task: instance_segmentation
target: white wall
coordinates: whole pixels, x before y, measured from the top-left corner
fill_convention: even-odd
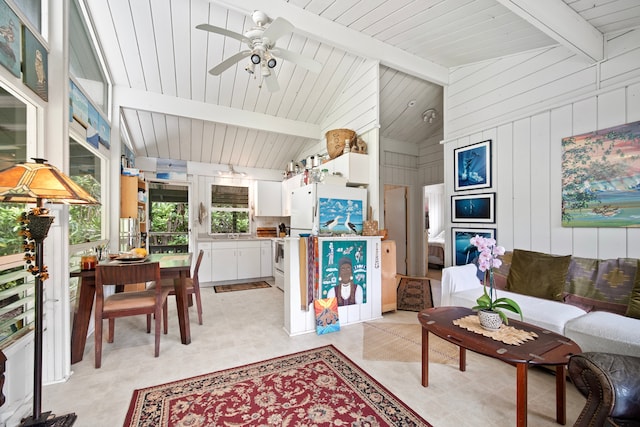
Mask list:
[[[493,188],[485,191],[468,191],[463,194],[496,191],[497,241],[508,249],[519,248],[552,253],[604,258],[621,257],[640,257],[640,229],[589,228],[562,228],[561,223],[561,138],[640,120],[640,31],[636,30],[615,37],[607,36],[606,59],[599,64],[588,64],[560,46],[460,68],[452,72],[450,86],[445,91],[445,141],[444,160],[445,194],[453,195],[453,149],[488,139],[493,140]],[[447,264],[451,264],[451,253],[447,253]],[[450,219],[450,205],[445,214]],[[468,223],[455,226],[474,226]]]

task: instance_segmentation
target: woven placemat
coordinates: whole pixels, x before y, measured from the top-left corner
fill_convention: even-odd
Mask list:
[[[517,329],[514,327],[502,324],[498,330],[494,331],[490,331],[483,328],[480,324],[478,316],[474,314],[472,314],[453,321],[453,324],[460,327],[476,333],[510,345],[519,345],[527,341],[533,340],[539,336],[535,333]]]

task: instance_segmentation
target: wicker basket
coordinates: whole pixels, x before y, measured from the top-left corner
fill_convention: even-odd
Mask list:
[[[375,236],[379,235],[378,225],[378,221],[376,220],[367,220],[363,221],[363,230],[362,235],[365,236]]]
[[[348,139],[351,141],[354,141],[356,137],[356,132],[352,130],[348,129],[334,129],[326,132],[326,138],[327,150],[330,157],[332,159],[336,158],[342,154],[345,146],[345,140]]]

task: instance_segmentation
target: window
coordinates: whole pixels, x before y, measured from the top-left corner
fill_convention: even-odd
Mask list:
[[[249,188],[242,186],[212,185],[211,198],[212,203],[211,208],[211,234],[227,234],[231,233],[244,234],[249,233]]]
[[[166,252],[187,252],[189,241],[189,220],[188,187],[183,185],[149,182],[148,187],[150,209],[149,213],[151,226],[149,236],[149,245],[151,253]]]
[[[69,71],[71,75],[75,77],[80,84],[82,88],[91,99],[94,105],[99,106],[104,113],[109,111],[108,102],[109,88],[109,82],[106,76],[95,44],[86,23],[85,15],[81,7],[80,0],[73,0],[70,2],[69,23]]]
[[[100,158],[93,153],[86,147],[70,137],[70,167],[69,176],[79,185],[97,200],[101,202],[101,171],[102,167]],[[103,237],[102,228],[102,218],[101,205],[92,206],[80,205],[70,205],[69,237],[69,241],[71,245],[87,242],[91,242],[99,240]]]
[[[41,1],[27,0],[13,0],[16,5],[34,27],[47,39],[47,34],[43,34],[42,18],[43,12],[43,7],[46,7],[46,4]]]
[[[24,204],[0,203],[0,347],[4,347],[33,329],[33,323],[35,319],[33,313],[33,276],[26,270],[23,258],[22,238],[17,234],[19,226],[16,218],[27,209]],[[27,117],[32,117],[28,113],[28,109],[35,108],[29,106],[0,86],[0,169],[5,169],[15,164],[27,161]]]

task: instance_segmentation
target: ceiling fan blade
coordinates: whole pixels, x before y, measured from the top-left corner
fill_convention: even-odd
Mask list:
[[[263,36],[268,39],[273,43],[281,37],[293,31],[295,27],[288,21],[283,18],[279,17],[272,21],[268,28],[264,31]]]
[[[241,51],[223,61],[219,64],[209,70],[209,73],[216,76],[220,74],[227,69],[239,61],[251,54],[251,51],[245,50],[246,51]]]
[[[242,34],[231,31],[224,28],[215,26],[208,24],[200,24],[195,27],[199,29],[219,34],[233,38],[245,43],[250,44],[250,40]]]
[[[265,77],[265,82],[266,80],[268,90],[271,92],[275,92],[279,91],[280,88],[275,73],[271,73],[270,75]]]
[[[288,60],[307,69],[312,72],[316,73],[316,74],[320,72],[322,68],[322,64],[312,59],[303,56],[297,53],[288,50],[276,49],[271,49],[270,51],[274,56],[279,57],[285,60]]]

